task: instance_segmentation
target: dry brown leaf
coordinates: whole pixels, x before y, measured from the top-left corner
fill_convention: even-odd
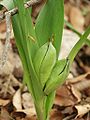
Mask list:
[[[35,108],[34,108],[34,105],[32,101],[32,99],[30,93],[27,93],[27,92],[26,93],[23,93],[23,94],[21,93],[24,90],[24,87],[23,86],[20,89],[19,88],[13,97],[13,104],[16,109],[16,112],[22,112],[22,113],[25,113],[26,115],[28,115],[28,116],[33,116],[33,115],[36,115]],[[22,95],[21,94],[22,94]],[[24,108],[23,108],[24,107]]]
[[[77,98],[77,102],[80,102],[81,100],[81,94],[79,90],[77,90],[72,84],[71,89],[71,90],[74,96]]]
[[[2,33],[6,31],[6,24],[5,20],[1,22],[0,23],[0,33]]]
[[[0,120],[10,120],[11,116],[10,118],[8,111],[6,109],[2,108],[0,114]]]
[[[22,104],[25,110],[26,109],[34,108],[34,105],[31,94],[27,92],[26,92],[22,94]]]
[[[87,90],[85,89],[90,88],[90,80],[88,79],[89,80],[86,79],[87,77],[90,73],[90,72],[86,74],[85,74],[75,78],[76,79],[71,79],[73,80],[66,82],[68,83],[67,86],[69,86],[73,95],[77,98],[77,102],[80,102],[81,100],[82,95],[81,92]]]
[[[78,35],[77,35],[71,31],[66,29],[64,29],[63,36],[62,46],[61,49],[59,57],[59,59],[64,58],[66,58],[71,50],[79,39]],[[68,45],[67,43],[68,40]]]
[[[89,11],[85,18],[85,25],[87,28],[90,24],[90,13]]]
[[[8,104],[10,102],[9,98],[8,100],[0,99],[0,106],[4,106]]]
[[[75,97],[74,97],[66,86],[62,86],[58,88],[56,93],[56,97],[54,103],[54,104],[62,106],[67,106],[74,105],[76,101]]]
[[[53,109],[52,109],[50,113],[51,113],[50,116],[50,120],[62,120],[63,118],[62,114],[59,110]]]
[[[76,7],[71,7],[70,14],[70,21],[74,28],[80,32],[83,32],[85,22],[84,18],[81,13],[80,9]]]
[[[88,73],[80,75],[80,76],[70,79],[69,78],[66,82],[66,84],[70,84],[79,82],[85,80],[85,79],[89,74],[90,76],[90,72],[88,72]]]
[[[68,17],[69,17],[70,11],[70,10],[72,6],[68,1],[64,6],[65,15]]]
[[[25,109],[17,110],[17,112],[21,112],[25,113],[28,117],[31,116],[36,115],[36,113],[35,108],[28,108],[30,109]]]
[[[82,117],[83,116],[90,111],[90,104],[85,104],[87,105],[76,105],[75,107],[78,113],[76,117]]]
[[[21,95],[21,89],[18,89],[14,95],[13,98],[13,104],[17,111],[18,110],[22,110],[22,106]]]

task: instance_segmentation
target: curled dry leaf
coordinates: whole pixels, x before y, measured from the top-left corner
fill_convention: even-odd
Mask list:
[[[22,108],[21,93],[21,89],[18,89],[14,95],[13,98],[13,104],[16,109],[17,110],[21,110]]]
[[[82,94],[80,93],[83,91],[88,88],[90,88],[90,80],[88,79],[89,80],[85,79],[89,76],[87,75],[90,75],[90,72],[89,72],[85,74],[70,80],[68,80],[66,84],[68,85],[66,86],[69,86],[73,95],[74,95],[77,100],[77,103],[81,101]]]
[[[16,112],[19,112],[17,113],[22,112],[26,114],[26,115],[31,116],[36,115],[36,114],[33,102],[32,103],[32,99],[30,93],[26,93],[28,92],[22,94],[21,92],[24,90],[24,86],[23,88],[22,86],[20,90],[19,88],[13,97],[13,104],[16,109]]]
[[[72,84],[71,89],[71,90],[74,96],[77,98],[77,102],[80,102],[81,100],[81,94],[79,90],[77,90]]]
[[[77,99],[77,102],[80,102],[81,100],[81,96],[82,96],[81,92],[86,89],[90,87],[90,80],[86,80],[82,81],[73,85],[71,85],[71,90],[73,94]]]
[[[26,92],[27,93],[23,93],[22,96],[22,104],[24,108],[25,109],[34,108],[34,104],[30,93]]]
[[[82,117],[83,116],[90,111],[90,104],[85,104],[87,105],[76,105],[75,107],[78,113],[76,117]]]

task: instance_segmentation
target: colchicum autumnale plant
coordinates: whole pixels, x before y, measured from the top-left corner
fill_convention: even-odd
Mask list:
[[[48,120],[49,118],[49,113],[53,104],[53,102],[55,95],[56,88],[64,82],[67,77],[69,73],[70,67],[76,55],[80,49],[83,45],[84,44],[88,42],[89,44],[89,40],[87,38],[90,32],[90,28],[89,26],[83,35],[79,34],[80,38],[80,39],[73,48],[67,58],[65,59],[58,60],[58,57],[61,46],[63,29],[64,21],[64,0],[48,0],[46,1],[37,18],[34,26],[32,22],[31,15],[32,7],[28,9],[24,7],[25,0],[3,0],[0,4],[4,6],[9,10],[10,10],[17,7],[18,9],[18,13],[13,16],[12,17],[12,24],[15,37],[16,43],[24,69],[24,80],[23,78],[24,84],[26,84],[30,92],[34,101],[36,111],[38,119],[39,120]],[[68,24],[69,27],[75,32],[73,28]]]

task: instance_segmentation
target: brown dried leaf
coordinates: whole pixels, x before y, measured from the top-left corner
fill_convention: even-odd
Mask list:
[[[85,104],[87,105],[76,105],[75,107],[77,111],[78,112],[77,117],[82,117],[83,116],[90,111],[90,104]]]
[[[25,110],[26,109],[34,108],[34,105],[31,94],[27,92],[26,92],[22,94],[22,104]]]
[[[66,86],[61,86],[61,87],[57,89],[56,96],[54,103],[54,104],[62,106],[67,106],[74,105],[76,101],[75,97],[74,97]]]
[[[80,32],[83,32],[84,26],[85,21],[84,18],[81,13],[80,9],[77,7],[72,7],[70,11],[70,21],[74,28]]]
[[[72,84],[71,89],[71,90],[74,96],[77,98],[77,102],[80,102],[81,100],[81,94],[79,90],[77,90]]]
[[[36,113],[35,108],[28,108],[30,109],[25,109],[17,110],[17,112],[22,112],[26,114],[27,116],[31,116],[36,115]]]
[[[11,116],[10,118],[8,111],[6,109],[2,108],[1,111],[0,116],[0,120],[10,120]]]
[[[21,89],[18,89],[14,95],[13,98],[13,104],[17,111],[18,110],[22,110],[22,106],[21,95]]]
[[[10,102],[9,98],[8,100],[0,99],[0,106],[4,106],[8,104]]]
[[[87,77],[88,75],[89,77],[90,73],[89,71],[88,73],[80,75],[80,76],[70,79],[69,78],[66,82],[66,84],[72,84],[85,80]]]
[[[50,116],[50,120],[62,120],[63,118],[61,117],[63,117],[61,112],[59,110],[53,109],[51,112]]]

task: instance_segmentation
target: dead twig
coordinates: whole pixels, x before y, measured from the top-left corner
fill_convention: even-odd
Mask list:
[[[28,8],[36,4],[41,2],[43,0],[31,0],[29,1],[24,4],[25,8]],[[8,12],[12,14],[10,15],[12,16],[18,13],[18,8],[15,8],[11,10]],[[5,17],[5,13],[1,13],[0,16],[0,21],[4,19]]]
[[[2,55],[0,59],[0,71],[2,69],[5,64],[7,60],[7,55],[8,57],[7,53],[8,55],[8,51],[10,47],[10,41],[11,27],[11,21],[10,23],[11,13],[10,12],[6,12],[5,14],[6,18],[6,39],[5,46],[3,50]]]

